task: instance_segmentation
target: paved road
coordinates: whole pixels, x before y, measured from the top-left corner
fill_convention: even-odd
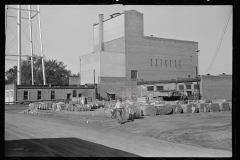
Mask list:
[[[134,157],[138,156],[149,157],[232,157],[232,152],[221,150],[217,150],[169,142],[148,137],[123,131],[116,130],[104,126],[104,123],[99,123],[99,125],[92,125],[83,121],[68,123],[58,119],[39,115],[22,114],[10,112],[5,112],[5,152],[6,156],[44,156],[82,157],[94,156],[95,157],[109,157],[107,156],[116,157]]]

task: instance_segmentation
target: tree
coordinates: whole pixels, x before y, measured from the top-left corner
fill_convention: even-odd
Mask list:
[[[51,83],[53,85],[68,85],[69,81],[68,82],[68,77],[71,75],[71,71],[66,69],[66,65],[61,61],[59,62],[56,60],[46,60],[45,63],[45,70],[46,82],[47,84]],[[21,84],[24,85],[31,85],[31,65],[30,58],[28,58],[28,61],[23,61],[21,67]],[[35,58],[34,59],[34,68],[33,66],[34,74],[34,84],[37,85],[41,85],[43,84],[43,80],[42,63],[41,59]],[[9,69],[6,73],[5,76],[8,78],[5,80],[5,84],[14,83],[16,83],[17,77],[17,68],[15,65],[14,67]]]

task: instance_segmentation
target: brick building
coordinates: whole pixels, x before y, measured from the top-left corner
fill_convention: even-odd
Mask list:
[[[99,23],[93,25],[93,33],[94,31],[93,44],[94,52],[81,56],[80,57],[80,84],[82,85],[88,83],[96,83],[98,87],[98,91],[102,97],[106,97],[108,93],[115,94],[122,97],[129,97],[133,94],[137,94],[137,81],[145,81],[166,80],[180,78],[192,78],[196,77],[196,66],[198,69],[198,56],[196,51],[198,50],[198,42],[161,38],[150,36],[145,36],[144,33],[143,14],[134,10],[130,10],[118,14],[112,15],[110,19],[103,20],[103,15],[99,14]]]
[[[202,75],[201,77],[200,90],[202,95],[202,99],[207,99],[211,100],[216,99],[225,99],[232,100],[232,75],[221,74],[216,76],[212,75]]]
[[[174,79],[168,80],[152,81],[138,82],[138,91],[137,96],[141,95],[142,96],[157,93],[155,92],[166,90],[172,90],[183,91],[183,92],[188,98],[193,96],[199,93],[199,89],[200,89],[201,99],[210,100],[219,99],[223,99],[232,100],[232,75],[221,74],[219,75],[200,75],[198,79],[194,78],[188,78]],[[197,84],[199,84],[200,88],[199,88]]]
[[[8,84],[9,85],[5,85],[5,102],[22,101],[27,101],[48,100],[53,100],[66,99],[70,99],[73,97],[79,97],[83,96],[85,97],[89,97],[93,100],[95,99],[96,91],[95,87],[93,86],[85,86],[83,85],[79,86],[75,85],[63,86],[58,86],[38,85],[33,85],[35,86],[30,85],[28,86],[24,85]]]

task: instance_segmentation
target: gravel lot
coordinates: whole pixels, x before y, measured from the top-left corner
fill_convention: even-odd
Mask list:
[[[43,157],[61,156],[66,157],[137,157],[135,156],[152,157],[232,157],[232,123],[231,111],[227,111],[215,113],[204,113],[169,115],[146,116],[124,124],[118,124],[115,119],[108,118],[104,118],[104,110],[100,109],[86,112],[76,112],[64,111],[60,112],[43,110],[41,114],[25,114],[20,113],[29,106],[17,105],[5,105],[5,155],[12,157],[30,156]]]

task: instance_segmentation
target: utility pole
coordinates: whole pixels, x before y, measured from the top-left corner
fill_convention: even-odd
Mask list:
[[[198,95],[197,96],[197,100],[199,99],[200,93],[200,89],[199,91],[200,86],[199,88],[198,77],[198,69],[196,65],[196,72],[197,86],[197,91]]]
[[[39,25],[40,39],[41,51],[42,59],[42,63],[43,77],[43,84],[46,85],[46,79],[45,74],[46,76],[45,71],[45,65],[43,51],[43,46],[42,42],[41,29],[40,16],[40,12],[39,5],[37,5],[38,13],[38,19]]]
[[[34,81],[33,66],[33,51],[32,36],[32,29],[31,14],[31,5],[28,5],[29,11],[29,22],[30,36],[30,44],[31,58],[31,67],[32,81],[32,85],[34,85]]]
[[[95,85],[95,69],[93,70],[94,78],[94,87]]]
[[[81,86],[81,57],[80,60],[80,67],[79,78],[79,82]]]
[[[18,58],[17,65],[17,85],[21,85],[21,5],[16,6],[18,7],[17,16],[17,20],[18,36],[18,56],[17,60]]]

